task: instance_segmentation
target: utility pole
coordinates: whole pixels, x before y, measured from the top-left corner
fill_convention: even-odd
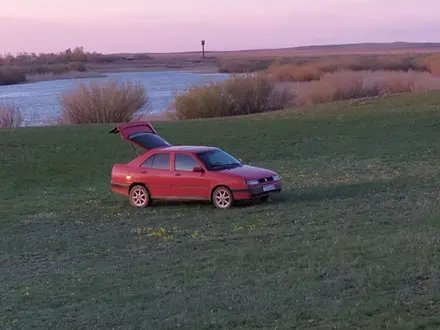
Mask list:
[[[203,40],[201,41],[202,49],[202,57],[205,58],[205,40]]]

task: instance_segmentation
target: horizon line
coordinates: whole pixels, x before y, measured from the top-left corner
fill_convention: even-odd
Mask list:
[[[312,44],[307,44],[299,46],[291,46],[272,48],[248,48],[234,49],[210,50],[205,48],[205,54],[214,53],[225,53],[232,52],[236,53],[245,52],[269,51],[296,50],[312,50],[321,48],[344,47],[373,46],[382,46],[386,45],[393,46],[411,46],[409,48],[414,48],[422,46],[425,48],[440,48],[440,41],[419,41],[415,42],[411,41],[393,41],[389,42],[366,42],[344,43],[334,43]],[[171,54],[187,54],[200,53],[200,50],[183,50],[181,51],[172,51],[166,52],[150,51],[128,52],[121,52],[101,53],[103,55],[117,55],[140,54],[162,55]],[[16,55],[34,53],[31,51],[29,52],[16,52]],[[87,52],[94,52],[99,53],[98,51],[83,49]],[[73,46],[65,49],[73,49],[77,47],[84,47],[82,46]],[[7,52],[4,54],[12,54],[11,52]],[[400,49],[407,47],[396,47]],[[44,54],[44,52],[39,52],[39,54]],[[53,52],[47,52],[50,53],[55,53]],[[63,50],[58,51],[62,52]]]
[[[205,53],[237,52],[258,51],[285,50],[306,50],[312,48],[322,48],[347,46],[374,45],[425,45],[426,48],[433,47],[440,47],[440,40],[438,41],[422,41],[418,42],[404,41],[382,42],[369,42],[347,43],[339,43],[317,44],[307,44],[300,46],[290,46],[273,48],[249,48],[235,49],[213,50],[205,50]],[[201,52],[198,50],[187,50],[185,51],[157,52],[140,52],[136,54],[175,54],[196,53]],[[126,53],[116,52],[114,53],[110,53],[107,55],[118,54],[134,54],[136,53]]]

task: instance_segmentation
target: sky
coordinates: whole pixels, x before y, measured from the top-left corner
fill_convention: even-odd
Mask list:
[[[74,0],[0,0],[0,53],[35,52],[55,52],[82,45],[85,50],[105,53],[166,52],[200,50],[200,40],[206,40],[206,51],[290,47],[307,45],[370,42],[391,42],[398,41],[425,42],[429,41],[440,42],[440,0]]]

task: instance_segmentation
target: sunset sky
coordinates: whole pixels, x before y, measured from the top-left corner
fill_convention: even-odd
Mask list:
[[[87,50],[107,53],[118,52],[161,52],[199,50],[200,39],[206,39],[206,50],[219,50],[286,47],[303,45],[364,42],[419,41],[440,41],[440,24],[438,0],[213,0],[79,0],[72,1],[58,0],[0,0],[0,53],[25,51],[30,52],[47,52],[82,46]]]

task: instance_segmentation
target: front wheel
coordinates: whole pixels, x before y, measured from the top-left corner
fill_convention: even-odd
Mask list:
[[[150,203],[151,201],[149,193],[145,186],[141,185],[136,185],[130,190],[129,199],[131,205],[137,208],[143,208],[147,207]]]
[[[233,196],[231,190],[228,188],[223,186],[221,187],[217,187],[214,191],[212,197],[212,201],[215,207],[218,208],[222,209],[226,209],[231,207],[233,203]]]

